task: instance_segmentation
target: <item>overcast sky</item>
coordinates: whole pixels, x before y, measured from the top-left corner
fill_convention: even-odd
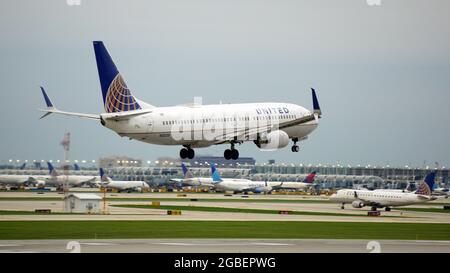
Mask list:
[[[299,153],[292,153],[289,147],[275,152],[261,152],[250,142],[239,147],[241,156],[253,156],[261,163],[273,158],[280,162],[308,163],[381,164],[422,166],[424,162],[432,167],[436,161],[448,167],[450,160],[450,0],[382,0],[382,6],[368,6],[365,0],[292,0],[188,0],[131,1],[82,0],[80,6],[68,6],[65,0],[2,0],[0,4],[0,74],[2,85],[0,96],[1,159],[62,159],[63,151],[59,143],[66,131],[72,134],[71,159],[96,159],[104,155],[127,155],[151,161],[160,156],[178,156],[179,147],[158,146],[128,140],[101,126],[98,122],[53,115],[42,120],[36,109],[45,105],[38,86],[43,84],[56,107],[66,110],[98,114],[104,110],[92,46],[92,40],[103,40],[134,95],[147,102],[159,106],[175,105],[190,102],[196,96],[202,96],[204,103],[271,102],[289,102],[312,108],[310,87],[316,88],[323,113],[318,129],[301,145]],[[226,145],[197,149],[197,154],[222,155]]]

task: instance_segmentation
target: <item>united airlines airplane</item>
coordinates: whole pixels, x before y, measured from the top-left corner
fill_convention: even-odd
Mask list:
[[[293,144],[291,148],[292,152],[299,152],[298,142],[305,139],[318,125],[318,119],[322,116],[315,90],[312,88],[313,112],[293,103],[255,103],[202,105],[196,104],[165,107],[157,107],[144,102],[138,99],[131,93],[104,45],[100,40],[93,42],[104,105],[105,113],[97,114],[89,114],[61,111],[54,107],[43,87],[41,88],[47,108],[40,111],[46,112],[41,118],[53,113],[97,120],[104,126],[114,131],[120,136],[148,143],[163,145],[179,145],[184,147],[180,150],[180,158],[194,158],[194,148],[198,148],[221,144],[228,144],[231,148],[224,150],[224,158],[236,160],[240,156],[235,146],[246,141],[253,141],[260,149],[273,150],[286,147],[292,139]]]
[[[345,204],[350,203],[355,208],[362,208],[366,206],[370,206],[372,211],[376,211],[379,208],[385,208],[386,211],[390,211],[391,207],[404,206],[419,204],[435,200],[436,198],[432,196],[432,191],[435,181],[435,171],[428,174],[420,184],[418,189],[414,192],[407,192],[387,190],[373,190],[375,191],[365,190],[341,189],[331,196],[330,195],[330,200],[335,202],[342,203],[341,208],[344,209]]]

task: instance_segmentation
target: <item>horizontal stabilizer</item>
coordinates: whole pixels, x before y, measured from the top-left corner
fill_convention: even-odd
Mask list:
[[[43,87],[41,85],[41,89],[47,108],[45,109],[40,109],[38,110],[46,113],[44,115],[40,117],[40,119],[44,118],[49,115],[53,113],[65,115],[69,116],[73,116],[83,118],[93,119],[98,120],[100,119],[100,115],[95,114],[91,114],[77,113],[73,112],[61,111],[54,107],[54,106]]]

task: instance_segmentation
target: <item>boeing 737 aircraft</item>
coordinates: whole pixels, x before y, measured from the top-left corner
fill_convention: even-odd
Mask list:
[[[144,102],[133,96],[101,40],[93,42],[104,105],[105,113],[99,114],[89,114],[61,111],[54,107],[43,87],[41,88],[47,108],[41,110],[45,113],[42,118],[54,113],[96,120],[122,137],[126,137],[148,143],[163,145],[180,145],[184,147],[180,151],[180,157],[192,159],[195,154],[193,149],[221,144],[229,144],[231,148],[224,151],[224,159],[238,159],[239,153],[235,146],[246,141],[253,141],[260,149],[273,150],[286,147],[293,140],[292,152],[299,152],[298,141],[303,140],[318,126],[318,119],[322,116],[315,90],[312,88],[313,112],[293,103],[255,103],[202,105],[194,104],[190,105],[163,107],[157,107]]]
[[[105,174],[103,168],[100,168],[100,172],[101,186],[105,188],[116,189],[120,192],[125,191],[129,192],[132,191],[136,191],[141,192],[145,189],[149,189],[149,185],[146,182],[142,181],[115,181],[113,180]]]
[[[391,207],[418,204],[430,201],[435,199],[432,195],[432,191],[436,172],[433,172],[428,174],[415,192],[403,192],[387,190],[378,190],[374,191],[366,190],[343,189],[338,191],[329,198],[331,200],[342,204],[342,209],[344,209],[344,204],[351,203],[354,208],[361,208],[365,206],[370,206],[373,211],[375,211],[379,208],[384,208],[389,212]]]

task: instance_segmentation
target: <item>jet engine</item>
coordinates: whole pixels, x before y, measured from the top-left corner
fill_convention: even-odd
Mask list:
[[[269,133],[255,141],[255,145],[256,144],[258,148],[265,150],[274,150],[286,147],[289,143],[289,137],[287,133],[283,131],[279,130],[277,130]]]
[[[35,182],[35,186],[40,189],[46,188],[45,187],[46,182],[41,180],[38,180]]]
[[[356,208],[361,208],[365,206],[363,202],[359,201],[353,201],[352,204],[353,207]]]

